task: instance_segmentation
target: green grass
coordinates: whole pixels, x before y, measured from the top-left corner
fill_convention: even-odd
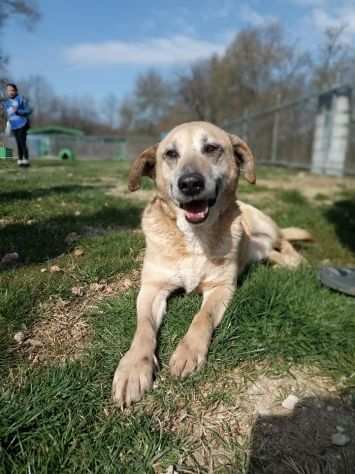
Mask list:
[[[137,267],[136,259],[144,244],[142,236],[132,231],[138,227],[142,203],[111,195],[108,191],[127,177],[127,164],[118,162],[56,163],[35,164],[26,176],[9,165],[0,175],[0,205],[3,222],[0,228],[1,254],[16,250],[20,255],[20,265],[11,269],[2,268],[0,275],[0,323],[2,379],[0,394],[0,473],[136,473],[165,472],[170,464],[195,466],[192,472],[207,472],[208,467],[193,461],[196,446],[176,429],[167,429],[166,416],[174,428],[182,408],[188,410],[194,400],[201,398],[207,407],[219,401],[232,405],[235,401],[229,393],[224,393],[219,384],[225,372],[248,363],[252,376],[253,365],[266,363],[278,373],[287,372],[290,366],[306,365],[319,367],[322,372],[342,381],[344,393],[355,392],[355,300],[320,287],[315,268],[324,259],[339,263],[354,263],[354,219],[355,193],[344,194],[333,206],[314,206],[298,192],[272,192],[259,203],[284,227],[292,225],[304,227],[314,234],[316,243],[302,245],[302,251],[313,266],[293,272],[261,266],[252,267],[244,276],[222,323],[213,340],[206,369],[184,381],[175,381],[170,378],[166,367],[172,352],[189,325],[201,302],[201,298],[195,295],[172,298],[160,333],[159,356],[162,370],[158,377],[159,386],[131,411],[123,413],[113,408],[110,401],[111,379],[119,358],[128,349],[135,327],[135,302],[137,290],[131,289],[118,298],[109,299],[84,316],[93,330],[94,336],[85,353],[78,360],[32,366],[14,352],[13,334],[24,324],[28,327],[40,318],[40,304],[54,298],[72,299],[70,287],[100,281],[108,281]],[[230,466],[217,472],[247,472],[245,449],[231,436],[224,440],[233,457]],[[65,270],[60,273],[40,272],[54,263]],[[76,231],[80,237],[74,244],[65,243],[65,236]],[[74,247],[83,248],[84,256],[75,259],[72,252]],[[203,387],[206,383],[211,387],[206,397]],[[99,231],[87,233],[87,225]],[[285,177],[293,177],[283,170]]]

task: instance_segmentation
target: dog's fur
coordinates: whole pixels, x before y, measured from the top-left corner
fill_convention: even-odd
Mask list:
[[[121,360],[114,375],[112,392],[113,400],[122,407],[141,399],[144,393],[152,387],[154,372],[157,366],[156,353],[156,335],[166,309],[167,298],[174,290],[182,288],[188,293],[194,290],[203,294],[203,302],[187,333],[177,347],[170,360],[170,371],[173,376],[184,377],[198,369],[204,364],[213,332],[219,324],[235,290],[238,276],[251,262],[268,261],[285,266],[296,267],[304,260],[288,241],[311,238],[308,233],[300,229],[292,228],[281,230],[272,219],[254,207],[236,200],[236,192],[240,171],[249,183],[255,183],[255,166],[253,154],[245,142],[235,135],[230,135],[214,125],[203,122],[191,122],[176,127],[158,144],[144,151],[133,163],[129,178],[129,190],[134,191],[140,188],[141,176],[148,176],[155,180],[157,193],[144,211],[142,225],[146,240],[146,248],[139,295],[137,301],[137,327],[130,349]],[[179,179],[190,173],[196,173],[204,179],[205,187],[194,199],[182,193],[179,187]],[[193,208],[190,214],[191,200],[205,202],[207,207],[197,214]]]

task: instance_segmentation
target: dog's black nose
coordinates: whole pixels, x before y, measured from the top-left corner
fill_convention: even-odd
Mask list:
[[[187,196],[194,196],[199,194],[204,190],[205,184],[204,177],[200,174],[195,172],[191,173],[185,174],[180,177],[178,181],[178,187],[181,192]]]

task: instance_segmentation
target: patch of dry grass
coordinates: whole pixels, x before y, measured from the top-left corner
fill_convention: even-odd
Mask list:
[[[95,283],[80,287],[73,287],[72,292],[78,296],[68,300],[52,297],[49,301],[40,305],[41,318],[36,321],[28,330],[24,331],[24,336],[19,347],[20,352],[34,364],[46,364],[62,362],[79,358],[88,347],[93,331],[87,317],[91,314],[100,312],[98,305],[108,298],[116,298],[130,288],[137,287],[139,283],[140,271],[137,269],[127,274],[118,276],[109,282]]]

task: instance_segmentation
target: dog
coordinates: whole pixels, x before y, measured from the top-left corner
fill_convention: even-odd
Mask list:
[[[219,324],[234,293],[238,277],[251,262],[268,261],[281,266],[298,267],[304,260],[289,241],[310,239],[308,232],[297,228],[280,229],[272,219],[259,210],[236,199],[236,192],[240,173],[252,185],[256,181],[254,157],[248,145],[236,135],[231,135],[214,125],[206,122],[190,122],[177,126],[159,143],[147,149],[133,162],[129,175],[128,187],[131,192],[139,189],[142,176],[147,176],[155,180],[156,194],[143,212],[142,225],[146,241],[146,248],[141,278],[141,286],[137,300],[137,326],[130,348],[120,361],[113,378],[112,393],[113,401],[123,408],[140,400],[145,392],[152,388],[154,374],[158,366],[156,355],[157,333],[166,310],[168,296],[181,287],[188,293],[196,291],[203,295],[203,301],[188,330],[171,357],[169,365],[172,377],[184,377],[200,369],[205,363],[212,334]]]

